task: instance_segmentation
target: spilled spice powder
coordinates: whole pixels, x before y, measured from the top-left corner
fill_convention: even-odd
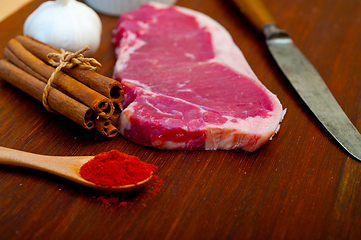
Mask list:
[[[98,154],[92,159],[84,164],[80,169],[80,174],[82,178],[98,185],[111,187],[118,186],[123,186],[128,185],[135,184],[144,180],[150,177],[157,167],[151,164],[146,163],[142,161],[137,157],[128,155],[115,150],[111,150],[110,152],[106,152]]]
[[[117,194],[113,195],[115,193],[108,192],[104,192],[103,195],[99,196],[94,196],[91,198],[97,201],[101,202],[102,205],[106,207],[106,208],[115,206],[122,207],[126,207],[133,204],[133,203],[147,199],[147,193],[151,193],[149,194],[154,195],[159,192],[160,192],[160,188],[159,187],[164,183],[155,175],[153,175],[153,180],[151,186],[151,188],[147,191],[144,192],[140,192],[136,193],[139,194],[134,198],[129,199],[129,195],[126,195],[122,194],[121,196],[117,196]],[[142,206],[144,207],[148,206],[142,202]]]
[[[153,176],[155,189],[152,191],[151,190],[151,194],[155,194],[159,192],[160,191],[159,186],[161,186],[163,184],[162,180],[159,179],[158,176],[154,175]]]
[[[118,206],[123,207],[127,206],[128,204],[128,202],[126,201],[121,201]]]
[[[101,201],[102,205],[108,207],[112,205],[113,204],[117,203],[119,200],[119,198],[114,196],[109,195],[107,196],[103,196],[95,198],[100,201]]]

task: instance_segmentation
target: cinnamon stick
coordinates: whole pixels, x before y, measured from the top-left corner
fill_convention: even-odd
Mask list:
[[[93,109],[96,114],[100,114],[105,118],[110,118],[114,111],[114,106],[112,102],[107,98],[101,94],[95,91],[71,77],[64,73],[60,72],[56,77],[54,83],[56,87],[63,91],[67,94],[83,103]],[[16,40],[12,38],[8,43],[8,47],[15,56],[25,64],[33,70],[41,75],[47,79],[49,79],[51,75],[54,71],[54,68],[48,65],[31,53]]]
[[[61,114],[77,123],[87,129],[92,129],[95,124],[91,119],[92,115],[91,109],[83,104],[73,99],[55,88],[51,88],[48,99],[49,106],[55,111]],[[9,83],[30,95],[41,102],[44,88],[46,84],[42,81],[27,73],[11,63],[4,59],[0,59],[0,77]]]
[[[117,120],[120,117],[121,113],[123,110],[122,104],[119,102],[113,102],[114,107],[114,111],[112,116],[111,117],[112,122],[113,120]]]
[[[118,131],[118,129],[114,127],[109,119],[96,118],[92,121],[94,121],[94,128],[98,131],[104,135],[108,137],[114,137],[117,135]]]
[[[18,67],[26,72],[39,79],[40,79],[45,82],[48,80],[44,78],[44,77],[34,71],[20,60],[6,47],[3,52],[5,57],[11,62]]]
[[[124,98],[124,93],[121,84],[117,81],[102,75],[94,71],[82,69],[82,68],[78,66],[70,69],[61,69],[66,73],[84,84],[100,93],[109,98],[114,102],[121,102]],[[20,35],[14,38],[19,41],[23,46],[37,57],[46,63],[48,61],[47,56],[50,53],[60,53],[60,49],[54,47],[27,36]]]

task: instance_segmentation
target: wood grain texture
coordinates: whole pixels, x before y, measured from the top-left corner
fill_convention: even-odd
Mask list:
[[[20,8],[31,1],[33,0],[14,0],[10,1],[6,0],[0,0],[0,22],[4,19],[6,18],[17,11]]]
[[[125,208],[115,205],[107,207],[95,199],[104,193],[86,188],[52,175],[33,170],[9,166],[0,166],[0,239],[296,239],[358,239],[361,234],[361,163],[348,156],[328,134],[302,102],[275,64],[262,39],[243,18],[230,1],[212,0],[179,0],[176,4],[205,13],[222,24],[231,34],[255,72],[264,85],[277,95],[284,107],[288,109],[280,131],[276,137],[254,153],[239,151],[165,151],[139,146],[120,136],[110,140],[93,131],[82,129],[69,120],[47,112],[40,103],[0,79],[0,146],[42,154],[55,155],[88,155],[116,149],[158,166],[158,175],[164,182],[160,192],[154,195],[150,194],[151,187],[130,193],[115,195],[129,203]],[[357,128],[361,131],[361,83],[360,78],[361,58],[361,38],[359,32],[361,25],[361,2],[357,0],[277,0],[263,0],[280,27],[286,29],[299,47],[319,71],[335,97]],[[103,64],[102,73],[111,77],[115,60],[111,37],[117,18],[101,15],[103,26],[102,44],[95,57]],[[35,0],[0,23],[0,49],[4,48],[8,40],[22,33],[22,26],[27,16],[43,1]]]

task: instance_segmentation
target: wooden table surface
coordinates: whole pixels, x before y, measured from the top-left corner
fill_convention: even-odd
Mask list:
[[[302,102],[275,64],[267,49],[261,36],[257,35],[228,0],[179,0],[176,4],[205,13],[219,22],[230,32],[256,74],[266,87],[276,94],[288,112],[276,137],[254,153],[247,153],[240,150],[228,151],[164,151],[137,145],[119,135],[113,139],[106,139],[96,132],[82,129],[68,119],[47,112],[39,102],[0,79],[0,146],[47,155],[85,155],[96,154],[114,149],[136,156],[158,167],[157,173],[163,184],[158,193],[152,194],[153,184],[139,191],[113,195],[118,202],[107,206],[98,199],[106,193],[87,188],[58,177],[39,171],[10,166],[0,166],[0,239],[294,239],[361,239],[361,163],[349,156],[329,135]],[[361,2],[357,0],[264,0],[280,26],[288,31],[294,41],[319,71],[337,100],[356,127],[361,131],[361,34]],[[34,0],[0,23],[0,48],[4,49],[9,40],[22,32],[22,26],[27,16],[41,4],[42,0]],[[102,73],[111,77],[115,60],[111,37],[117,18],[101,15],[104,30],[101,47],[95,57],[103,64]],[[120,201],[128,202],[126,206],[118,206]]]

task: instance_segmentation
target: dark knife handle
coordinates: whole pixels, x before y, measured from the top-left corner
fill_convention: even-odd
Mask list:
[[[287,33],[285,31],[278,28],[275,20],[264,4],[261,0],[232,0],[238,8],[239,10],[254,27],[258,31],[264,34],[264,36],[268,39],[276,35],[280,35],[287,37]]]

